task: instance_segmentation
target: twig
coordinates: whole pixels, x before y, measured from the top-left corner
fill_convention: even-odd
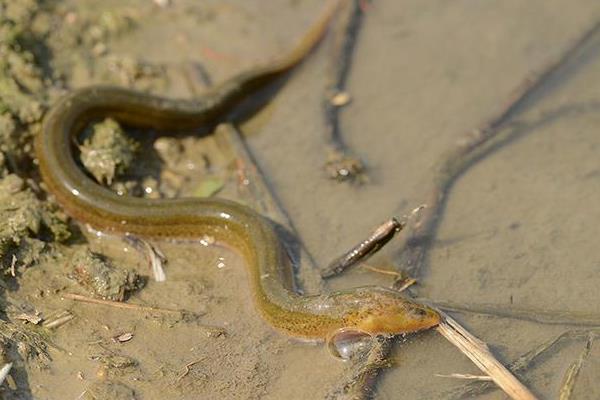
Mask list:
[[[188,311],[182,310],[163,308],[137,304],[127,303],[102,299],[91,298],[81,295],[70,293],[62,293],[61,297],[72,300],[92,304],[101,305],[124,309],[149,312],[174,313],[189,313]]]
[[[573,392],[576,379],[584,363],[588,357],[591,350],[594,338],[594,335],[590,334],[583,350],[578,359],[573,362],[569,367],[563,379],[563,383],[561,386],[559,393],[559,400],[569,400]]]
[[[404,264],[412,276],[417,278],[424,261],[426,249],[437,227],[438,220],[444,206],[447,194],[455,179],[467,169],[470,165],[493,147],[494,143],[489,143],[524,102],[538,89],[558,70],[572,58],[600,29],[600,21],[598,21],[574,42],[556,59],[544,65],[537,73],[533,73],[524,80],[501,106],[499,110],[479,127],[466,135],[464,142],[445,155],[435,169],[434,186],[429,195],[427,202],[428,208],[423,212],[420,220],[415,226],[412,233],[405,238],[405,243],[403,252]]]
[[[464,313],[470,313],[523,320],[549,325],[565,325],[598,328],[600,328],[600,314],[556,310],[556,311],[517,308],[513,306],[508,307],[492,304],[479,304],[475,305],[441,301],[433,301],[423,298],[418,298],[415,300],[431,304],[445,311]]]
[[[442,323],[435,329],[453,344],[485,373],[509,396],[515,400],[535,400],[536,398],[512,373],[497,360],[489,350],[486,344],[471,334],[450,317],[442,313]]]
[[[326,135],[327,157],[326,169],[330,178],[342,181],[364,180],[364,165],[360,159],[351,154],[341,137],[339,123],[339,113],[341,104],[336,103],[335,98],[342,94],[348,95],[344,92],[358,33],[363,19],[363,13],[358,0],[346,0],[339,15],[334,36],[331,61],[327,73],[328,81],[323,102],[323,109],[326,127],[325,131]],[[348,99],[342,103],[347,103]]]
[[[379,250],[392,239],[395,235],[403,229],[406,223],[398,221],[396,218],[391,218],[380,225],[366,238],[339,257],[334,260],[326,267],[321,272],[321,277],[326,278],[331,277],[339,274],[359,262],[364,261]]]
[[[389,242],[398,232],[402,231],[409,222],[426,207],[422,205],[413,209],[410,214],[404,215],[401,221],[393,217],[378,226],[371,232],[367,238],[361,241],[343,254],[335,259],[326,267],[321,272],[322,278],[329,278],[340,274],[357,263],[365,261]],[[402,278],[401,274],[396,272],[395,277]]]

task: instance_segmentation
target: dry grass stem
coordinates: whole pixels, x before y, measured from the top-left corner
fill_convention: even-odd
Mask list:
[[[10,269],[10,273],[12,277],[16,277],[16,268],[17,258],[13,253]]]
[[[442,313],[442,321],[436,329],[440,333],[470,359],[479,368],[491,378],[508,396],[514,400],[535,400],[536,398],[532,392],[528,389],[505,367],[493,356],[486,344],[471,334],[450,317]]]
[[[115,301],[100,299],[92,298],[81,295],[70,293],[62,293],[61,297],[72,300],[92,304],[101,305],[124,309],[149,312],[174,313],[186,313],[186,311],[182,310],[164,308],[142,305],[136,304],[126,303]]]
[[[583,365],[590,353],[592,346],[594,338],[594,334],[589,334],[584,349],[578,358],[571,364],[566,372],[560,389],[559,396],[559,400],[570,400],[573,392],[576,380]]]
[[[488,381],[492,381],[492,377],[485,375],[480,375],[464,374],[454,373],[452,374],[434,374],[435,377],[450,378],[468,380]]]
[[[9,374],[12,367],[12,363],[5,363],[0,370],[0,385],[3,384]]]
[[[417,280],[413,278],[408,278],[404,277],[406,278],[397,281],[398,283],[397,287],[394,289],[398,291],[398,292],[402,292],[409,288],[411,286],[417,283]]]
[[[68,311],[64,311],[55,317],[51,319],[44,321],[42,324],[43,327],[48,329],[52,329],[57,328],[65,324],[75,318],[75,315],[74,315]]]
[[[367,264],[361,264],[360,266],[365,269],[374,272],[381,274],[388,275],[396,277],[400,277],[401,275],[400,273],[396,271],[388,270],[371,266]]]

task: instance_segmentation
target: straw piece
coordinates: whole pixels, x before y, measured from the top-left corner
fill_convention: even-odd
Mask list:
[[[479,375],[465,374],[454,373],[450,374],[434,374],[434,376],[439,377],[446,378],[461,379],[466,380],[487,381],[492,381],[492,377],[485,375],[483,376]]]
[[[4,382],[8,375],[12,367],[12,363],[5,363],[0,370],[0,385]]]
[[[185,313],[185,310],[181,310],[157,307],[150,306],[130,303],[126,303],[115,301],[108,300],[104,299],[100,299],[92,298],[72,293],[62,293],[61,297],[67,299],[85,303],[108,306],[116,308],[127,309],[131,310],[151,312],[172,313]]]
[[[505,367],[494,357],[485,343],[471,334],[450,317],[442,313],[442,323],[436,329],[440,333],[472,361],[479,368],[486,374],[511,398],[515,400],[536,400],[535,395],[528,389]]]

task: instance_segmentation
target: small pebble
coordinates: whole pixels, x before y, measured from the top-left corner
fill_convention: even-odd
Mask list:
[[[337,107],[341,107],[346,105],[351,102],[351,97],[349,93],[347,92],[339,92],[332,96],[330,100],[331,104]]]

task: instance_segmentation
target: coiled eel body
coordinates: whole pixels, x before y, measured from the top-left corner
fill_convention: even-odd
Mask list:
[[[257,308],[265,320],[277,329],[295,337],[310,339],[326,339],[343,330],[354,330],[369,334],[403,334],[428,328],[439,324],[439,315],[429,307],[410,301],[394,291],[379,287],[364,287],[313,296],[301,296],[293,291],[289,261],[270,222],[246,206],[228,200],[208,198],[148,199],[120,196],[94,181],[81,170],[76,161],[73,140],[87,125],[100,118],[110,117],[128,126],[158,130],[180,130],[215,124],[241,100],[263,84],[288,71],[305,57],[321,38],[337,6],[338,1],[330,1],[324,11],[295,48],[287,55],[266,65],[250,69],[217,86],[198,99],[186,100],[167,99],[116,87],[94,86],[73,91],[58,101],[45,116],[41,133],[36,137],[35,148],[42,177],[47,189],[71,217],[89,224],[97,229],[152,238],[198,238],[208,235],[239,250],[248,266],[250,284]]]

